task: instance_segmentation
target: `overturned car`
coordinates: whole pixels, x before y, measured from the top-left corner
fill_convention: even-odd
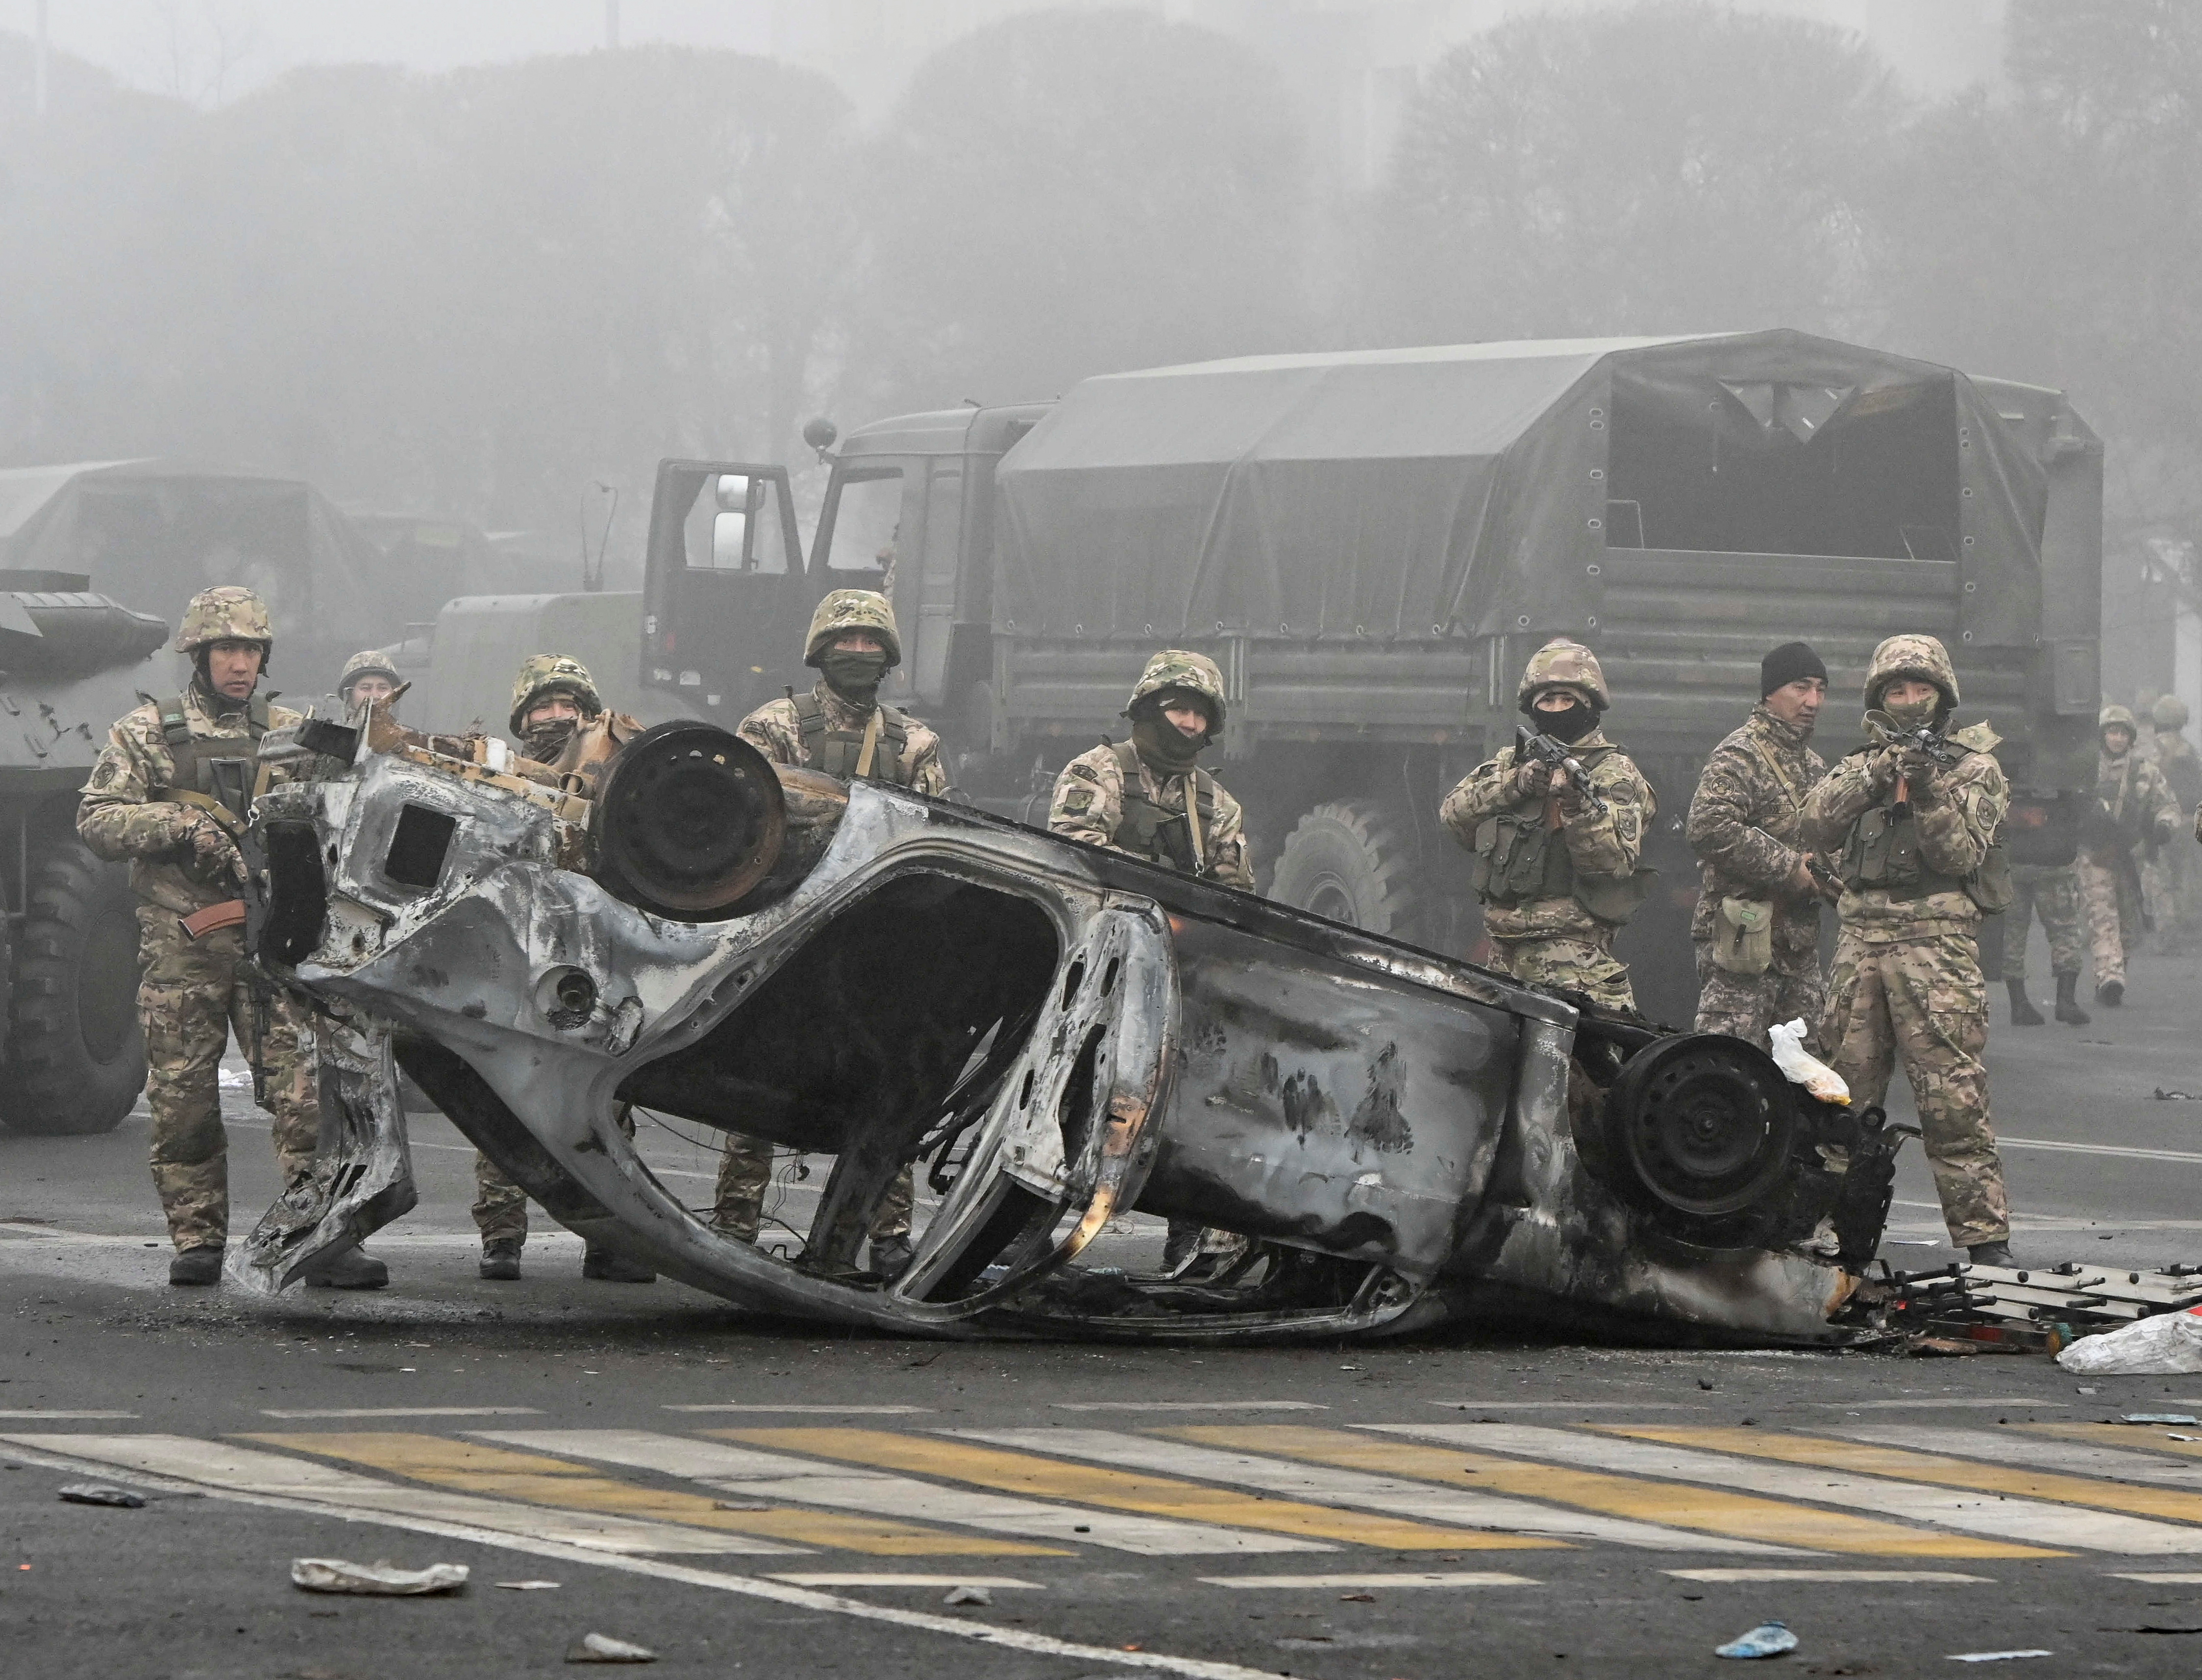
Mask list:
[[[1810,1096],[1746,1043],[1666,1030],[1310,915],[895,787],[778,767],[715,725],[676,722],[647,731],[586,788],[510,759],[501,745],[319,726],[325,773],[263,796],[251,827],[251,947],[264,966],[310,997],[323,1019],[324,1149],[315,1176],[273,1207],[238,1256],[245,1281],[270,1292],[410,1207],[414,1193],[392,1058],[470,1139],[568,1228],[746,1307],[921,1335],[1200,1340],[1409,1332],[1455,1319],[1516,1320],[1663,1340],[1839,1341],[1887,1211],[1898,1128]],[[660,1182],[620,1123],[623,1106],[833,1158],[800,1248],[786,1253],[721,1235]],[[1097,1238],[1133,1211],[1206,1227],[1199,1263],[1154,1270],[1098,1263]],[[912,1264],[890,1280],[859,1264],[874,1208],[911,1163],[927,1187]]]

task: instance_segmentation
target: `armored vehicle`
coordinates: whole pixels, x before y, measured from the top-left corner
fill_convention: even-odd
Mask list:
[[[2092,776],[2099,621],[2101,446],[2062,395],[1786,330],[1699,338],[1541,341],[1237,360],[1087,379],[1057,403],[904,416],[859,427],[839,447],[808,563],[779,534],[786,477],[767,467],[666,463],[651,528],[639,675],[649,702],[723,720],[795,681],[800,612],[831,586],[889,588],[907,651],[889,696],[941,728],[961,792],[1004,815],[1039,815],[1054,769],[1110,728],[1145,657],[1160,645],[1205,651],[1227,673],[1232,721],[1220,772],[1244,804],[1265,892],[1332,919],[1458,953],[1476,937],[1466,859],[1434,822],[1442,793],[1512,734],[1515,681],[1529,652],[1557,634],[1596,650],[1616,695],[1610,731],[1655,781],[1663,815],[1649,857],[1663,884],[1622,938],[1648,1013],[1687,1019],[1695,1003],[1685,926],[1697,887],[1681,824],[1704,756],[1750,709],[1760,654],[1802,635],[1826,658],[1834,694],[1821,742],[1838,753],[1854,743],[1850,709],[1874,644],[1899,629],[1935,633],[1956,657],[1967,708],[2032,751],[2034,781],[2078,788]]]

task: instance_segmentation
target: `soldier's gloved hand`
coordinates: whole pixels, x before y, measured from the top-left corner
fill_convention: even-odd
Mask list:
[[[1513,796],[1518,800],[1525,801],[1544,798],[1551,787],[1551,772],[1543,764],[1533,758],[1516,766],[1511,778]]]
[[[1908,781],[1911,800],[1923,806],[1937,803],[1942,793],[1939,781],[1941,768],[1933,757],[1916,749],[1907,748],[1899,752],[1897,766],[1899,772]]]
[[[1866,776],[1869,793],[1877,799],[1887,793],[1894,786],[1899,772],[1899,750],[1893,747],[1883,747],[1873,754],[1867,761]]]
[[[233,838],[215,819],[203,812],[194,811],[190,814],[185,869],[193,877],[211,885],[231,885],[241,888],[246,877],[244,861]]]

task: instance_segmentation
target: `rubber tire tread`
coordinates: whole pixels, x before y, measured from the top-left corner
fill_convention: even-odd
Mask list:
[[[1325,874],[1336,878],[1356,903],[1356,913],[1351,922],[1365,931],[1411,942],[1418,936],[1423,908],[1415,850],[1394,816],[1382,805],[1370,802],[1338,801],[1322,803],[1301,817],[1282,847],[1271,875],[1270,898],[1304,909]]]
[[[5,1090],[0,1092],[0,1120],[15,1132],[37,1135],[90,1135],[113,1131],[130,1112],[145,1085],[147,1070],[142,1025],[134,1007],[118,1055],[103,1064],[92,1055],[79,1025],[79,970],[92,920],[118,901],[135,917],[126,865],[100,860],[72,835],[48,844],[33,865],[25,916],[13,954]]]

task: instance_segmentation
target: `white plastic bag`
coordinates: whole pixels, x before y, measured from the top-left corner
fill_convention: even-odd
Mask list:
[[[2202,1374],[2202,1307],[2179,1312],[2160,1314],[2140,1319],[2112,1331],[2081,1338],[2057,1355],[2058,1365],[2070,1372],[2099,1375]]]
[[[1807,1031],[1806,1023],[1800,1018],[1772,1027],[1769,1035],[1773,1058],[1781,1071],[1793,1082],[1799,1084],[1820,1100],[1846,1105],[1852,1100],[1846,1082],[1830,1068],[1802,1048],[1802,1041]]]

